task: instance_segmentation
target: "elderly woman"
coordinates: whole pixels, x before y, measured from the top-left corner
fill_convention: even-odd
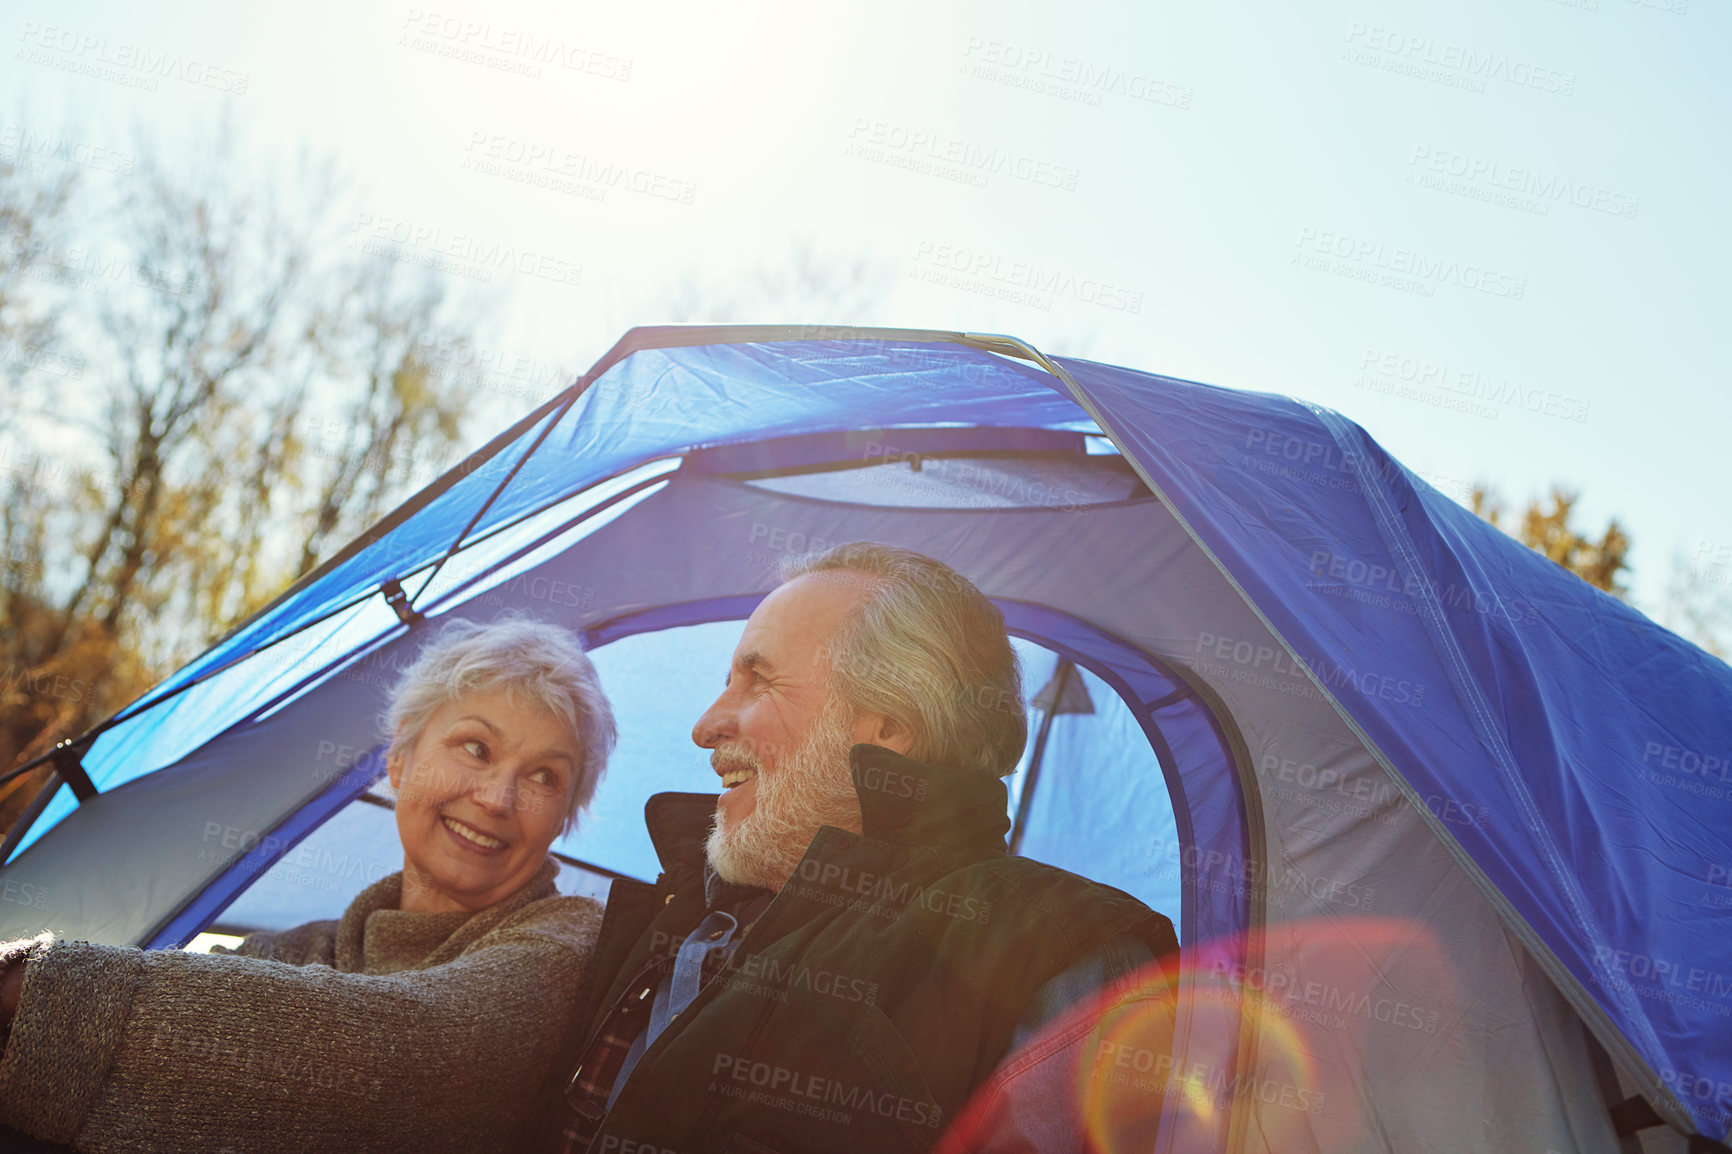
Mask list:
[[[569,633],[540,623],[513,619],[485,626],[453,621],[428,644],[397,687],[385,722],[404,869],[367,887],[339,919],[245,937],[232,957],[142,950],[39,938],[0,946],[0,1028],[9,1028],[0,1069],[0,1123],[81,1150],[501,1150],[523,1114],[550,1092],[553,1059],[599,926],[600,907],[591,900],[559,896],[549,846],[592,796],[615,740],[615,722],[592,665]]]

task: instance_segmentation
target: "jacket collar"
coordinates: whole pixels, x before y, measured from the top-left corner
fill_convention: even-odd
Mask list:
[[[1009,825],[1007,789],[1002,779],[973,772],[918,762],[876,745],[858,744],[850,751],[851,771],[862,814],[865,837],[901,845],[1003,853]],[[712,822],[718,795],[669,792],[652,796],[646,804],[645,822],[664,871],[672,872],[703,869],[704,844]]]
[[[861,804],[864,836],[897,844],[1004,853],[1005,836],[1010,827],[1007,790],[1002,779],[975,772],[917,762],[877,745],[857,744],[850,750],[853,781]]]
[[[719,795],[671,792],[655,794],[646,801],[645,813],[646,826],[663,870],[670,873],[702,869],[705,843],[711,827]]]

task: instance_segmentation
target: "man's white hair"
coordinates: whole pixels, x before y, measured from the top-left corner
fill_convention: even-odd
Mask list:
[[[1028,734],[1018,666],[1000,612],[970,581],[942,563],[909,550],[872,542],[858,542],[787,559],[780,569],[784,581],[814,574],[845,580],[857,573],[868,591],[830,642],[829,664],[832,689],[856,709],[883,714],[904,726],[915,738],[909,755],[917,760],[1003,776],[1015,770]]]

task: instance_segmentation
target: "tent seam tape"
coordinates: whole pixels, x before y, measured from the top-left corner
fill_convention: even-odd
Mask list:
[[[1521,809],[1530,835],[1540,842],[1548,869],[1564,895],[1571,914],[1597,955],[1610,948],[1586,914],[1579,888],[1561,865],[1557,848],[1539,817],[1537,806],[1516,773],[1513,753],[1498,735],[1487,700],[1468,674],[1466,658],[1445,624],[1434,586],[1423,578],[1417,549],[1380,487],[1362,480],[1372,474],[1364,453],[1351,435],[1351,423],[1336,411],[1310,402],[1299,401],[1325,426],[1360,480],[1358,486],[1395,561],[1406,567],[1404,587],[1413,587],[1418,614],[1445,663],[1498,770],[1503,785]],[[1498,896],[1494,906],[1584,1019],[1594,1022],[1613,1037],[1612,1046],[1635,1060],[1633,1073],[1648,1083],[1643,1090],[1656,1096],[1694,1131],[1694,1119],[1651,1070],[1649,1064],[1600,1005],[1465,850],[1376,745],[1331,695],[1338,711],[1366,745],[1481,890]],[[1615,981],[1606,981],[1605,988],[1616,993],[1634,1025],[1639,1025],[1656,1053],[1664,1053],[1645,1013],[1639,1012]]]

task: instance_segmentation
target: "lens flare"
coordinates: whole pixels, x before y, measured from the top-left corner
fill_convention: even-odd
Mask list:
[[[1181,1152],[1222,1150],[1235,1126],[1255,1135],[1252,1148],[1325,1150],[1354,1146],[1381,1129],[1402,1104],[1368,1099],[1373,1076],[1407,1068],[1435,1050],[1460,1016],[1454,969],[1429,927],[1406,919],[1329,918],[1292,921],[1190,948],[1121,980],[1059,1018],[1004,1063],[959,1114],[937,1148],[943,1154],[1029,1144],[1028,1134],[1069,1134],[1060,1145],[1094,1154],[1141,1154],[1157,1147]]]

